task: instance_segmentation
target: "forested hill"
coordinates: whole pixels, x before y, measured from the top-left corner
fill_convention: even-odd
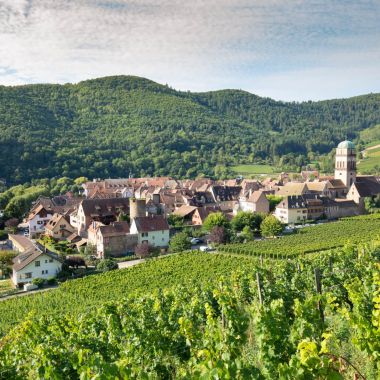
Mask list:
[[[11,87],[0,86],[0,178],[6,179],[10,184],[26,182],[33,178],[45,178],[59,176],[116,177],[154,175],[171,175],[177,177],[193,177],[201,173],[208,175],[223,174],[224,166],[245,162],[264,161],[277,163],[280,156],[286,155],[288,162],[298,165],[304,163],[308,153],[327,153],[341,140],[347,138],[354,139],[360,131],[380,122],[380,94],[373,94],[347,99],[298,103],[285,103],[259,97],[240,90],[226,90],[203,93],[180,92],[146,79],[128,76],[116,76],[85,81],[77,84],[55,85],[31,85]]]

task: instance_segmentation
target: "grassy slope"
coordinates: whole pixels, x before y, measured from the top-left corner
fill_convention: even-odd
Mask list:
[[[269,165],[251,164],[244,164],[242,165],[232,166],[231,169],[234,172],[238,175],[242,175],[246,176],[248,175],[265,174],[269,174],[276,173],[275,169],[274,167]]]

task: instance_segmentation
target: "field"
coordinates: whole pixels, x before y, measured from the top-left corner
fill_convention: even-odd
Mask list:
[[[379,167],[378,172],[380,172],[380,146],[375,148],[369,149],[367,148],[365,152],[365,156],[358,164],[358,169],[360,173],[369,173],[374,171],[376,166]],[[376,145],[374,142],[371,146],[376,147],[374,146],[380,145],[379,141]]]
[[[366,148],[379,144],[380,144],[380,124],[373,126],[364,130],[360,132],[360,139],[364,144]]]
[[[275,174],[276,172],[276,168],[272,166],[268,165],[254,164],[245,164],[243,165],[239,165],[231,167],[232,170],[238,175],[246,176],[264,174]]]
[[[274,257],[278,256],[283,257],[315,252],[344,246],[347,242],[355,243],[364,242],[380,236],[380,215],[374,215],[370,216],[361,216],[342,220],[335,222],[317,225],[301,229],[295,234],[285,236],[276,239],[260,241],[256,241],[246,244],[235,244],[227,245],[221,249],[225,252],[257,256],[264,255],[268,255]]]
[[[378,325],[375,319],[380,306],[377,288],[380,283],[380,271],[377,265],[380,241],[369,245],[328,251],[312,257],[308,256],[295,260],[268,260],[263,263],[250,257],[192,253],[170,256],[127,270],[114,272],[68,283],[59,291],[51,292],[43,305],[34,296],[36,314],[29,317],[0,342],[0,378],[5,379],[174,379],[287,379],[377,379],[380,362],[378,357],[379,341]],[[314,280],[316,267],[323,274],[320,285],[324,294],[316,294]],[[8,305],[8,313],[15,313],[15,306],[21,307],[20,313],[27,311],[22,305]],[[230,274],[233,269],[241,270]]]
[[[51,290],[47,292],[33,294],[0,302],[0,335],[6,333],[10,327],[18,323],[30,312],[34,312],[40,315],[48,314],[61,315],[68,313],[77,315],[89,309],[98,307],[107,301],[120,300],[131,293],[142,291],[152,291],[159,288],[180,284],[196,283],[201,284],[221,275],[230,273],[234,270],[253,267],[255,262],[249,258],[238,259],[221,255],[211,255],[207,253],[191,252],[150,261],[132,268],[114,271],[103,274],[90,276],[82,279],[72,280],[60,285],[58,289]]]

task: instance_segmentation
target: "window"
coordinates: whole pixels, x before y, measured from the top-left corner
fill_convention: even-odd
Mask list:
[[[53,259],[49,259],[49,263],[52,263],[53,261]]]
[[[45,263],[48,263],[48,260],[46,258]]]
[[[40,225],[44,224],[44,221],[37,221],[37,224]]]
[[[48,270],[42,270],[42,275],[47,274],[48,274]]]
[[[61,227],[59,228],[64,229],[65,228],[65,224],[63,224],[59,226]]]
[[[26,273],[25,272],[24,277],[25,279],[29,279],[32,278],[32,273],[30,272]]]
[[[40,261],[35,261],[35,267],[40,267]]]

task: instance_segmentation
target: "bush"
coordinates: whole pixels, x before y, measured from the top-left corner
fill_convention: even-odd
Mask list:
[[[81,266],[86,266],[86,264],[84,258],[80,256],[68,256],[65,261],[65,262],[69,267],[73,267],[77,268]]]
[[[0,241],[3,241],[7,239],[8,237],[8,233],[4,230],[0,230]]]
[[[153,247],[146,243],[141,243],[143,244],[138,244],[135,248],[135,255],[141,259],[143,258],[147,258],[151,256],[153,252]]]
[[[42,288],[45,282],[45,280],[41,278],[35,278],[32,280],[32,284],[36,285],[37,286],[39,287],[37,288]]]
[[[49,277],[46,281],[47,284],[50,285],[55,285],[57,283],[57,279],[56,278],[51,276],[52,277]]]
[[[104,272],[112,270],[118,269],[118,265],[116,261],[112,259],[103,259],[105,260],[101,260],[97,265],[97,270]]]
[[[211,231],[209,237],[209,241],[214,244],[218,245],[220,244],[224,244],[229,241],[227,230],[223,227],[215,226]]]
[[[191,243],[187,234],[183,232],[180,232],[173,236],[170,242],[170,251],[173,252],[181,252],[187,250],[191,248]]]

